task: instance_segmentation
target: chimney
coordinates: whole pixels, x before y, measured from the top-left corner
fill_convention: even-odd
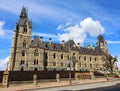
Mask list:
[[[43,39],[42,35],[41,37],[40,35],[40,43],[42,43]]]
[[[49,38],[49,43],[51,46],[52,39],[53,38]]]
[[[66,41],[62,40],[62,44],[64,47],[65,42]]]
[[[80,43],[77,43],[77,47],[80,48]]]

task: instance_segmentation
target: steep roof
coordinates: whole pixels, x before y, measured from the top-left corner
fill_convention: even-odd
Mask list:
[[[85,48],[81,47],[79,48],[76,46],[74,46],[75,44],[73,40],[68,40],[70,41],[66,42],[64,46],[61,44],[59,44],[51,42],[52,43],[48,42],[44,42],[44,40],[41,44],[39,37],[37,35],[36,37],[35,35],[34,40],[32,40],[30,47],[35,48],[36,48],[36,47],[45,49],[49,50],[60,51],[69,52],[69,47],[70,49],[71,50],[78,51],[80,55],[81,54],[94,55],[103,55],[103,51],[98,47],[93,48],[95,49],[89,48]],[[71,45],[70,46],[68,45],[70,42]]]

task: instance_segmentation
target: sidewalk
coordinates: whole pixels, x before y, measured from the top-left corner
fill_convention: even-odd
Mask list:
[[[69,86],[69,81],[60,81],[59,83],[57,82],[49,82],[39,83],[36,85],[32,84],[28,84],[24,85],[26,84],[22,85],[14,85],[7,88],[0,88],[0,91],[23,91],[33,89],[38,89],[42,88],[40,89],[47,88],[59,87],[64,86]],[[92,81],[92,79],[78,80],[79,81],[76,80],[72,81],[72,85],[78,85],[83,84],[96,83],[107,82],[106,78],[96,78],[98,79],[93,79]]]

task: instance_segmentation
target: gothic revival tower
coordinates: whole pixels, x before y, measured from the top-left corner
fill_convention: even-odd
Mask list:
[[[107,44],[107,42],[105,41],[103,36],[101,35],[98,36],[97,46],[98,48],[99,46],[100,50],[101,48],[104,53],[108,53]]]
[[[10,57],[9,62],[8,69],[12,71],[14,70],[18,70],[23,66],[28,63],[27,62],[29,59],[29,46],[31,42],[31,35],[32,23],[28,20],[28,16],[27,11],[25,7],[23,7],[21,12],[20,15],[19,21],[17,22],[14,28],[14,31],[12,41],[12,45],[10,53]],[[19,67],[20,65],[21,67]]]

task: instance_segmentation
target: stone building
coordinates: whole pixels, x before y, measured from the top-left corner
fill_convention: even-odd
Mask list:
[[[55,43],[53,43],[51,38],[49,38],[49,40],[47,42],[43,41],[43,37],[34,36],[34,38],[33,40],[31,36],[32,30],[32,23],[33,22],[29,21],[27,11],[25,7],[23,7],[21,12],[19,21],[15,24],[13,36],[12,40],[12,44],[10,53],[10,57],[9,61],[8,70],[15,71],[25,71],[30,70],[28,71],[37,70],[67,70],[67,64],[66,66],[67,60],[70,60],[71,62],[71,66],[70,64],[71,70],[81,71],[79,70],[87,70],[91,69],[96,70],[101,69],[105,69],[104,66],[105,63],[103,59],[104,53],[108,52],[106,44],[107,46],[107,44],[102,35],[100,35],[98,36],[98,40],[95,47],[88,45],[85,48],[80,46],[80,43],[77,44],[77,46],[74,42],[74,40],[69,40],[65,42],[64,39],[61,44]]]

